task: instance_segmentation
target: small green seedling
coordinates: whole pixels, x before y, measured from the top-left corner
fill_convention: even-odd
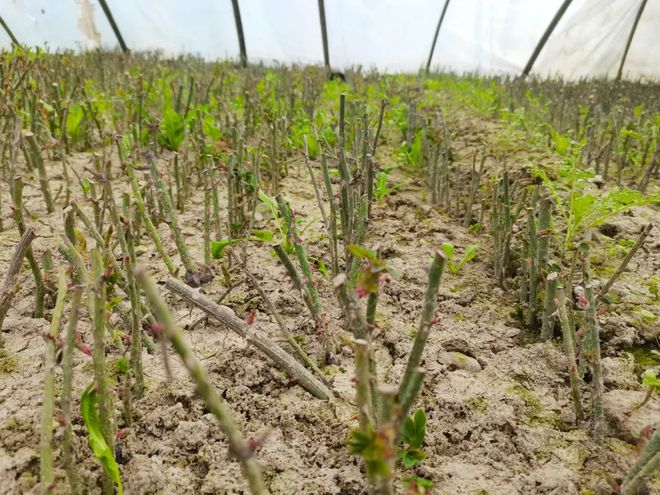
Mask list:
[[[636,311],[639,315],[640,315],[641,319],[644,323],[651,323],[657,320],[658,319],[658,315],[648,310],[641,308]]]
[[[476,223],[472,225],[467,229],[470,234],[474,235],[479,234],[482,230],[482,224],[480,223]]]
[[[402,430],[402,446],[395,452],[388,440],[391,435],[395,435],[394,431],[388,431],[392,425],[385,426],[378,430],[371,428],[367,431],[359,428],[350,430],[347,446],[352,454],[361,456],[365,461],[368,471],[376,475],[391,476],[391,468],[388,461],[394,457],[406,468],[412,468],[420,463],[426,456],[422,449],[425,436],[426,418],[424,411],[420,409],[412,416],[406,418]]]
[[[385,169],[377,174],[374,192],[374,197],[377,199],[381,199],[387,195],[395,191],[402,186],[399,184],[395,184],[390,188],[388,185],[388,180],[392,167],[390,167]]]
[[[95,383],[93,381],[85,390],[82,395],[80,404],[81,412],[86,428],[89,434],[89,442],[94,454],[101,464],[106,474],[117,486],[119,495],[123,495],[123,488],[120,477],[119,469],[113,454],[105,439],[101,430],[100,422],[97,410],[97,392]]]
[[[363,296],[369,294],[377,294],[379,285],[382,275],[389,274],[395,278],[399,276],[398,272],[379,257],[378,253],[366,247],[357,245],[349,245],[347,250],[358,259],[366,259],[369,263],[365,270],[361,271],[358,276],[357,283],[358,295]]]
[[[660,378],[658,378],[655,371],[651,369],[647,369],[642,375],[642,384],[646,391],[646,395],[644,399],[635,409],[639,409],[649,401],[653,395],[660,393]],[[660,357],[660,352],[656,351],[651,351],[658,357]]]
[[[224,257],[225,249],[230,246],[245,240],[247,238],[238,238],[236,239],[224,239],[211,241],[211,256],[215,259],[221,259]],[[252,237],[249,239],[254,242],[272,242],[274,235],[273,231],[266,230],[254,229],[252,232]]]
[[[179,149],[185,138],[185,124],[184,119],[173,109],[169,107],[164,109],[163,118],[161,122],[160,131],[158,136],[158,140],[160,144],[169,150],[175,151]]]
[[[425,413],[422,409],[418,409],[412,416],[406,418],[402,431],[402,438],[404,446],[400,449],[397,455],[397,459],[402,463],[405,468],[411,468],[417,465],[426,458],[426,454],[422,450],[426,429],[427,418]]]
[[[325,263],[321,258],[314,257],[310,257],[310,260],[318,270],[321,275],[325,277],[329,276],[329,272]]]
[[[652,276],[650,279],[644,282],[648,289],[648,292],[657,300],[660,296],[660,277],[656,276]]]
[[[442,243],[442,252],[446,255],[448,262],[448,268],[452,274],[457,274],[465,263],[467,263],[476,257],[476,252],[480,244],[472,244],[468,245],[466,249],[462,259],[458,263],[454,263],[454,259],[455,249],[454,245],[448,242]]]
[[[425,478],[414,476],[410,477],[407,477],[402,480],[406,489],[405,493],[412,495],[426,495],[431,493],[432,483],[431,481]]]

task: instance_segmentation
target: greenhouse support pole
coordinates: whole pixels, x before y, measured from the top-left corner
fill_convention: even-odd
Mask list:
[[[20,44],[9,27],[1,16],[0,17],[0,23],[7,34],[11,40],[13,46],[18,47],[22,46]]]
[[[240,55],[240,62],[242,67],[247,67],[247,56],[244,35],[242,22],[238,0],[232,0],[232,5],[236,27],[239,45]]]
[[[616,78],[617,82],[621,79],[625,62],[636,30],[641,17],[646,6],[647,0],[642,0],[635,19],[629,35],[621,61],[618,70]]]
[[[522,73],[523,77],[529,75],[534,64],[539,55],[558,23],[573,0],[564,0],[564,1],[551,21],[543,35],[539,41],[533,52]]]
[[[432,60],[440,29],[446,14],[450,1],[451,0],[446,0],[437,25],[431,47],[425,70],[427,74],[429,73]]]
[[[129,50],[124,40],[107,3],[106,0],[98,0],[110,25],[118,41],[121,48],[124,53],[128,53]]]
[[[330,68],[329,50],[327,33],[326,18],[325,11],[324,0],[318,0],[318,4],[320,20],[323,46],[324,58],[324,64],[327,70]]]

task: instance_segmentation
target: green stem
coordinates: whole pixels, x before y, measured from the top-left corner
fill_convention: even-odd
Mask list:
[[[140,313],[141,309],[134,274],[135,256],[132,247],[132,240],[129,248],[130,224],[128,218],[125,223],[121,221],[114,198],[111,180],[107,178],[105,182],[106,192],[111,219],[122,251],[124,270],[126,278],[126,286],[131,307],[130,331],[131,335],[131,348],[130,361],[133,381],[133,390],[138,398],[142,397],[144,390],[144,381],[142,367],[142,341],[140,319]],[[130,393],[128,397],[128,412],[130,409]],[[127,417],[132,416],[127,413]]]
[[[71,493],[76,494],[80,493],[78,472],[74,460],[73,449],[72,408],[73,359],[79,312],[82,294],[80,274],[76,272],[72,276],[71,305],[64,344],[62,362],[62,384],[61,407],[65,423],[63,436],[62,451],[63,461],[70,487]]]
[[[565,288],[560,286],[556,292],[556,303],[558,311],[558,316],[562,330],[564,349],[566,358],[570,384],[576,418],[576,422],[580,422],[584,416],[582,405],[577,366],[575,351],[574,332],[569,320]]]
[[[374,425],[374,412],[372,409],[371,386],[370,388],[371,379],[370,366],[369,362],[370,358],[370,352],[368,340],[358,339],[354,341],[356,380],[356,401],[358,408],[358,416],[360,427],[365,432],[369,431]]]
[[[135,173],[131,165],[126,162],[125,167],[126,172],[130,179],[131,187],[138,211],[153,242],[165,265],[170,275],[176,275],[176,271],[170,257],[166,252],[161,239],[152,221],[149,213],[147,212],[142,194],[141,194]]]
[[[313,275],[301,240],[299,236],[299,232],[290,208],[283,196],[280,193],[276,198],[279,209],[281,214],[285,220],[287,227],[287,236],[290,242],[293,243],[301,270],[305,279],[306,292],[309,296],[310,302],[310,311],[314,319],[318,321],[318,316],[321,311],[320,301],[315,279]]]
[[[382,384],[377,387],[376,392],[380,397],[379,402],[380,406],[379,415],[379,433],[387,444],[386,451],[392,453],[386,459],[387,470],[380,477],[380,495],[394,495],[393,478],[393,474],[395,470],[396,456],[392,454],[396,453],[396,446],[397,428],[395,424],[398,417],[406,418],[397,414],[396,407],[397,388],[388,384]]]
[[[181,231],[178,225],[176,213],[174,209],[167,189],[161,178],[155,158],[152,155],[149,159],[153,181],[160,193],[160,202],[169,221],[169,227],[171,232],[182,262],[186,271],[187,282],[196,287],[202,286],[199,277],[195,270]]]
[[[228,441],[231,453],[239,460],[243,473],[249,484],[250,492],[254,495],[266,494],[259,466],[253,457],[253,452],[241,434],[236,423],[227,409],[216,389],[210,384],[203,367],[186,342],[182,332],[178,329],[172,316],[161,296],[155,282],[149,277],[144,269],[136,269],[136,277],[156,315],[160,329],[171,342],[175,350],[181,359],[196,387],[197,392],[204,401],[208,409],[216,418]]]
[[[633,465],[622,483],[621,490],[621,495],[639,495],[643,486],[646,481],[660,466],[660,427],[656,427],[655,431],[647,443],[636,462]]]
[[[529,256],[528,301],[527,326],[532,329],[536,327],[538,304],[538,280],[539,276],[537,260],[538,246],[538,242],[536,221],[534,212],[535,208],[528,208],[528,258]]]
[[[54,213],[54,205],[49,186],[49,180],[41,152],[35,136],[32,132],[26,132],[24,135],[28,143],[32,163],[36,165],[39,176],[40,187],[42,192],[48,213]]]
[[[354,241],[356,245],[360,246],[364,241],[366,235],[368,215],[368,206],[369,204],[366,197],[362,197],[360,203],[360,207],[356,221],[356,225],[354,231],[356,235]],[[349,277],[352,285],[355,285],[359,271],[360,265],[360,257],[353,256],[352,258]]]
[[[44,314],[44,302],[45,288],[42,274],[31,247],[27,248],[25,256],[28,262],[34,278],[35,284],[35,307],[33,315],[36,318],[43,318]],[[21,178],[17,177],[14,181],[13,186],[12,197],[14,205],[14,217],[18,230],[21,235],[25,234],[26,228],[23,217],[22,194],[24,185]]]
[[[66,274],[64,268],[60,268],[58,275],[57,298],[50,325],[50,330],[46,338],[45,369],[43,392],[43,400],[41,420],[40,465],[40,480],[42,493],[52,493],[54,479],[52,446],[55,385],[55,360],[56,344],[59,340],[59,331],[64,308],[64,303],[67,293]]]
[[[421,320],[407,364],[404,374],[399,387],[399,403],[402,403],[402,399],[408,394],[411,387],[414,382],[414,377],[418,368],[421,364],[424,350],[427,341],[433,324],[433,317],[437,303],[437,295],[440,282],[446,261],[445,257],[441,252],[436,252],[430,269],[428,282],[423,310]]]
[[[93,284],[92,297],[89,303],[93,327],[93,344],[92,355],[94,370],[94,378],[98,391],[98,406],[100,426],[107,444],[112,449],[114,448],[115,434],[112,408],[111,389],[109,385],[105,349],[106,313],[105,307],[107,294],[107,290],[101,251],[96,248],[91,251]]]
[[[590,333],[593,348],[589,354],[585,353],[590,363],[592,370],[592,431],[595,443],[603,444],[605,433],[605,424],[603,402],[603,395],[604,391],[600,344],[599,331],[599,326],[596,315],[596,299],[592,283],[587,283],[585,286],[585,295],[588,302],[588,306],[585,316],[585,323],[586,331]]]
[[[555,302],[555,294],[558,283],[558,276],[557,272],[551,272],[546,279],[546,285],[544,297],[544,309],[542,317],[541,340],[547,340],[551,339],[553,335],[555,322],[554,315],[556,309]]]
[[[321,159],[321,165],[328,201],[330,208],[330,221],[328,225],[328,231],[330,251],[332,258],[332,274],[334,279],[339,273],[338,249],[337,234],[337,218],[336,205],[325,154],[322,154]]]

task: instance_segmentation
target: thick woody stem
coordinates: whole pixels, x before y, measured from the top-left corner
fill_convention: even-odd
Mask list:
[[[582,405],[577,366],[575,351],[574,333],[569,320],[565,289],[564,287],[558,287],[556,293],[556,303],[558,316],[562,330],[564,349],[566,358],[570,384],[576,418],[576,422],[582,421],[584,414]]]
[[[4,319],[18,288],[16,283],[16,279],[22,265],[23,260],[31,244],[32,240],[36,237],[34,231],[30,228],[23,233],[18,243],[10,261],[0,299],[0,332],[2,328]],[[2,340],[0,336],[0,347],[2,347]]]
[[[244,321],[237,317],[230,308],[217,304],[191,287],[175,278],[169,278],[165,284],[166,288],[187,300],[240,336],[244,338],[277,364],[279,368],[284,371],[315,397],[324,400],[328,400],[333,396],[324,385],[296,360],[276,344],[267,338],[253,326],[249,327]]]

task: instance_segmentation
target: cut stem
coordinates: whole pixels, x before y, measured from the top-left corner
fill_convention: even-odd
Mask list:
[[[195,384],[197,392],[204,401],[209,411],[215,416],[229,443],[230,451],[240,462],[243,474],[248,482],[250,492],[254,495],[267,494],[261,475],[261,471],[253,456],[253,451],[243,437],[236,423],[216,390],[209,381],[202,365],[186,342],[182,332],[177,326],[153,279],[149,277],[144,269],[137,268],[136,277],[153,309],[160,327],[179,355],[191,378]],[[168,283],[173,282],[175,287],[188,287],[175,279],[169,279]]]
[[[605,298],[610,289],[615,282],[625,270],[627,266],[638,250],[642,247],[653,227],[649,222],[642,230],[635,243],[622,261],[620,265],[615,272],[610,278],[607,283],[603,286],[598,295],[599,299]]]
[[[131,187],[138,211],[153,242],[156,249],[161,256],[164,263],[170,275],[176,276],[176,271],[173,264],[162,243],[162,241],[152,221],[150,215],[145,206],[144,200],[139,187],[135,173],[131,165],[125,162],[125,170],[130,179]]]
[[[182,297],[199,308],[210,316],[219,321],[232,331],[248,341],[277,364],[281,369],[315,397],[324,400],[329,400],[332,396],[328,389],[294,358],[287,353],[275,343],[271,341],[253,326],[251,328],[233,312],[230,308],[217,304],[191,287],[175,278],[169,278],[165,285],[168,290]]]
[[[559,285],[556,292],[556,303],[558,315],[562,331],[564,348],[566,358],[570,384],[576,418],[576,422],[580,422],[584,416],[582,405],[580,389],[580,380],[578,375],[575,351],[574,333],[569,319],[566,298],[565,288]]]
[[[59,331],[64,308],[64,304],[67,293],[66,274],[63,267],[58,271],[57,298],[51,321],[49,333],[46,335],[45,370],[43,386],[43,400],[41,420],[40,463],[40,480],[42,493],[51,493],[54,481],[52,441],[53,433],[53,420],[55,396],[55,363],[56,344],[59,340]]]
[[[171,232],[182,262],[186,271],[186,280],[195,287],[201,286],[201,282],[198,274],[195,269],[183,237],[182,232],[178,226],[176,213],[172,204],[171,198],[167,189],[161,178],[155,158],[150,155],[149,160],[151,169],[151,173],[153,181],[160,193],[160,204],[162,205],[165,215],[169,221],[169,227]]]
[[[422,361],[424,349],[430,333],[431,328],[434,322],[433,318],[437,304],[437,297],[439,285],[446,261],[444,254],[436,252],[430,269],[428,282],[422,315],[420,323],[406,367],[404,374],[399,387],[398,397],[399,403],[403,403],[403,399],[410,395],[410,391],[414,384],[416,372]]]
[[[18,288],[16,280],[21,268],[23,260],[33,240],[36,236],[32,228],[26,230],[22,235],[11,258],[0,297],[0,332],[1,332],[5,316],[10,307],[13,298],[17,292]],[[2,347],[2,338],[0,333],[0,347]]]
[[[31,246],[28,246],[25,255],[29,263],[35,282],[35,307],[33,315],[36,318],[43,318],[44,314],[44,302],[45,288],[42,274],[39,266],[33,253]],[[24,185],[21,177],[16,177],[13,184],[12,196],[14,207],[14,217],[19,233],[22,235],[27,231],[23,217],[22,194]]]

